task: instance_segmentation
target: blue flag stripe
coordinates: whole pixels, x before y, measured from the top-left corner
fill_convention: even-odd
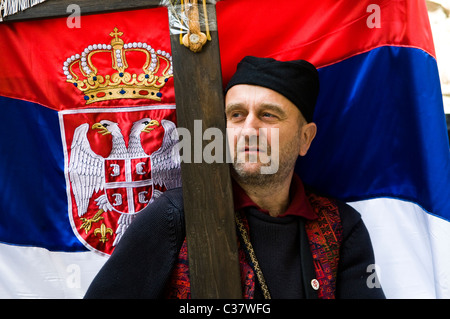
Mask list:
[[[0,131],[2,138],[0,142],[1,161],[0,170],[0,188],[3,192],[0,204],[0,241],[11,244],[37,246],[53,250],[76,251],[88,250],[81,244],[72,231],[68,214],[66,188],[64,173],[64,159],[59,124],[58,113],[43,106],[22,100],[0,97],[0,103],[2,107],[3,119]]]

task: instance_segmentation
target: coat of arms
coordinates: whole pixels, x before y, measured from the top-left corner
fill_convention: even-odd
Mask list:
[[[101,102],[101,107],[88,109],[68,110],[60,112],[60,118],[63,142],[65,146],[65,169],[69,210],[69,216],[73,230],[82,243],[90,249],[106,254],[112,253],[133,219],[166,190],[181,186],[180,159],[173,149],[178,140],[175,122],[175,105],[166,105],[161,102],[165,92],[169,92],[172,84],[166,85],[173,75],[172,58],[169,53],[155,48],[145,41],[125,41],[122,37],[125,33],[116,27],[109,34],[110,43],[97,43],[86,46],[84,50],[67,58],[61,65],[67,83],[72,84],[77,93],[82,92],[85,105]],[[110,107],[110,101],[122,100],[122,105],[127,105],[131,99],[139,99],[154,105],[121,107]]]
[[[102,118],[102,114],[108,119],[102,119],[92,124],[93,120],[89,123],[74,124],[73,135],[66,129],[65,137],[67,145],[67,178],[69,186],[72,211],[70,215],[72,225],[77,235],[89,248],[109,254],[118,243],[133,219],[166,190],[181,186],[180,161],[179,155],[174,150],[178,137],[174,122],[166,118],[155,118],[150,115],[162,116],[160,111],[134,112],[133,116],[127,114],[128,121],[124,121],[124,117],[117,113],[93,113],[92,117]],[[63,115],[63,117],[73,117],[67,121],[72,122],[77,113]],[[78,121],[87,118],[85,114]],[[145,143],[154,145],[145,147]],[[121,118],[123,123],[118,122]],[[111,120],[116,117],[116,121]]]

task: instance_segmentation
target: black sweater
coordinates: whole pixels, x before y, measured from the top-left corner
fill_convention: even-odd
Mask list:
[[[185,237],[185,232],[182,193],[181,189],[175,189],[166,192],[136,218],[129,228],[111,256],[94,279],[84,298],[162,298],[173,267],[177,263],[179,250]],[[250,207],[246,212],[250,229],[250,237],[270,291],[273,298],[304,298],[304,286],[309,283],[302,283],[300,262],[303,257],[299,250],[303,231],[299,217],[289,216],[278,218],[267,216]],[[367,267],[375,262],[370,239],[359,213],[345,203],[338,203],[343,229],[343,240],[337,278],[336,298],[385,298],[381,288],[369,288],[367,284],[368,277],[374,274],[367,271]],[[256,297],[261,296],[257,288]]]

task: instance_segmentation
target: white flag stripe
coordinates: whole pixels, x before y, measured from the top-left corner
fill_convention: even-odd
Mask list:
[[[0,272],[2,275],[0,279],[0,298],[40,298],[45,299],[62,298],[75,299],[82,298],[94,277],[108,258],[94,252],[54,252],[42,248],[0,244]]]
[[[444,287],[450,287],[450,246],[450,222],[430,214],[414,203],[390,198],[379,198],[348,203],[360,212],[370,234],[375,254],[375,259],[380,271],[380,281],[387,298],[450,298],[450,291]]]

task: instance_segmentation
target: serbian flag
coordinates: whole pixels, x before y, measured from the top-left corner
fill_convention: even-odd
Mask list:
[[[112,251],[134,216],[164,191],[180,184],[177,163],[172,163],[163,180],[157,177],[160,170],[153,160],[173,141],[168,134],[176,123],[167,9],[159,8],[83,16],[78,27],[69,27],[65,18],[1,24],[0,61],[0,102],[3,120],[0,131],[0,297],[80,298]],[[319,69],[321,88],[314,118],[319,131],[308,154],[299,160],[296,169],[304,182],[322,192],[346,201],[360,212],[372,238],[376,264],[366,266],[369,273],[376,269],[381,278],[367,283],[371,287],[382,286],[388,298],[450,298],[450,222],[450,165],[449,148],[435,53],[425,2],[420,0],[333,1],[289,1],[223,0],[216,5],[223,80],[225,85],[242,57],[252,55],[286,60],[307,59]]]

